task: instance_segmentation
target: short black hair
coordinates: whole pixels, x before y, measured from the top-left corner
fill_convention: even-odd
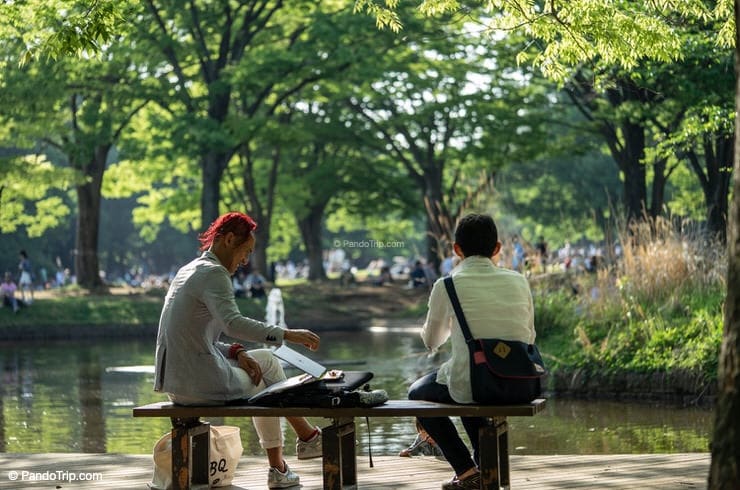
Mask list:
[[[491,216],[483,214],[469,214],[460,219],[455,230],[455,241],[460,247],[465,257],[476,256],[491,257],[495,249],[498,242],[498,235],[497,228]]]

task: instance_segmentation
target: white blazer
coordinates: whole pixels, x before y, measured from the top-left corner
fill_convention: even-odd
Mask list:
[[[160,319],[156,347],[155,390],[191,398],[223,401],[245,397],[245,388],[241,380],[236,377],[227,358],[229,345],[218,341],[222,331],[235,338],[275,345],[283,344],[285,329],[245,317],[241,313],[235,301],[232,283],[227,270],[212,252],[207,251],[180,269],[169,288]]]

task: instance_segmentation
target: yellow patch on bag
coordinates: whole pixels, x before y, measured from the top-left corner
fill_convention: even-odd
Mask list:
[[[502,342],[498,342],[494,348],[493,351],[494,353],[503,359],[505,359],[509,354],[511,350],[509,346]]]

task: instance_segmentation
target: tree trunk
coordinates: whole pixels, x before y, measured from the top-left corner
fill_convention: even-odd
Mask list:
[[[446,255],[445,244],[453,242],[454,226],[451,222],[449,211],[445,205],[443,198],[442,180],[443,166],[432,163],[426,166],[425,177],[424,202],[427,216],[426,257],[427,262],[433,266],[434,270],[438,270],[442,259]]]
[[[730,223],[728,256],[727,296],[725,304],[725,319],[724,332],[719,364],[718,382],[719,386],[718,400],[715,410],[714,433],[711,448],[712,455],[709,480],[709,490],[737,489],[740,480],[740,247],[740,150],[738,133],[740,126],[740,112],[736,112],[735,129],[733,197]],[[736,30],[735,59],[736,91],[736,107],[740,109],[740,30]],[[735,23],[740,26],[740,0],[735,0]]]
[[[209,152],[201,157],[202,184],[201,205],[202,229],[206,229],[211,223],[217,219],[220,214],[219,207],[221,196],[220,189],[220,185],[224,170],[228,161],[229,157],[221,153]]]
[[[706,197],[707,213],[707,232],[711,238],[716,238],[720,243],[725,244],[727,240],[727,226],[728,204],[728,198],[727,189],[729,186],[720,185],[712,189],[711,194]],[[726,190],[721,190],[723,186]]]
[[[706,164],[708,180],[708,189],[705,193],[707,212],[707,231],[711,237],[715,237],[725,245],[727,237],[727,225],[729,190],[732,179],[732,151],[735,141],[730,137],[711,138],[717,143],[713,145],[710,161],[709,156],[705,156],[708,160]]]
[[[645,166],[641,160],[643,156],[645,143],[644,129],[642,125],[626,122],[621,125],[624,136],[624,148],[620,155],[614,157],[618,160],[618,164],[623,173],[624,181],[624,201],[627,221],[642,219],[646,203],[646,173]]]
[[[326,275],[323,263],[322,228],[322,224],[325,205],[318,205],[311,208],[306,215],[298,219],[298,224],[308,257],[309,265],[309,281],[313,281],[326,279]]]
[[[281,158],[281,152],[279,146],[274,149],[270,170],[264,195],[258,192],[254,176],[254,162],[250,150],[249,143],[242,146],[240,154],[244,161],[243,180],[243,188],[248,200],[252,217],[257,221],[258,227],[255,234],[256,242],[252,262],[253,267],[270,280],[274,282],[274,278],[271,269],[268,273],[267,253],[271,234],[271,221],[274,205],[277,182],[278,170]]]
[[[7,424],[4,415],[4,403],[3,401],[4,397],[0,397],[0,452],[6,452],[7,447],[6,442],[6,430]],[[6,366],[5,369],[9,369]],[[7,370],[6,375],[7,377]]]
[[[100,277],[98,254],[98,245],[100,218],[101,192],[102,180],[109,150],[111,145],[96,146],[92,161],[83,167],[83,174],[90,179],[76,188],[78,205],[78,214],[76,232],[76,244],[75,265],[77,284],[86,289],[93,290],[104,288],[104,284]]]
[[[267,263],[267,249],[269,245],[270,228],[269,219],[265,219],[258,221],[258,230],[254,233],[256,240],[255,247],[250,260],[251,266],[266,278],[269,277]],[[274,277],[268,280],[274,281]]]
[[[665,159],[660,159],[654,163],[653,168],[654,168],[649,211],[649,215],[653,220],[662,214],[665,197],[665,189],[668,178],[666,171],[666,163]]]

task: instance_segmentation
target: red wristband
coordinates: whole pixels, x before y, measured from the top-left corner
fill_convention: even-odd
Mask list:
[[[245,350],[244,346],[242,344],[236,343],[232,343],[229,349],[228,357],[234,359],[236,359],[240,350]]]

